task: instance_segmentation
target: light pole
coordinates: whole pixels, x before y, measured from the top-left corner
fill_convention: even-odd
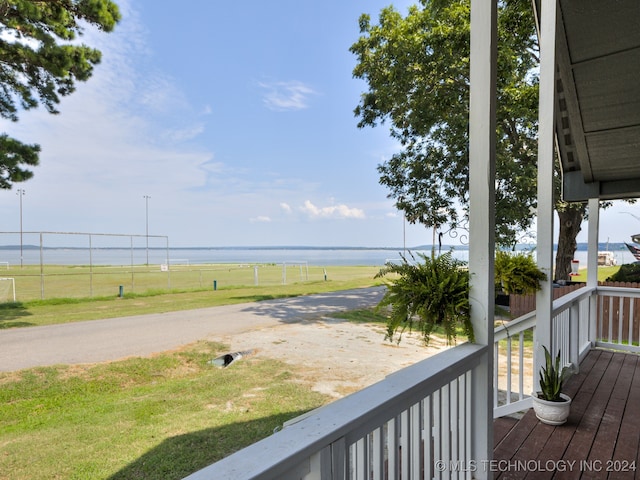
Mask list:
[[[403,212],[403,252],[406,257],[406,213]]]
[[[149,199],[152,198],[148,195],[144,195],[143,198],[145,199],[146,209],[146,264],[148,267],[149,263],[149,242],[148,238],[149,234],[148,213],[148,209]]]
[[[20,222],[20,259],[21,269],[23,266],[23,215],[22,202],[22,198],[26,193],[24,189],[17,189],[16,193],[19,197],[19,202],[20,208],[19,206]]]
[[[403,222],[403,255],[406,256],[406,212],[404,209],[400,209],[402,210]],[[404,203],[404,198],[400,196],[398,204],[397,202],[396,205],[396,209],[400,205]]]

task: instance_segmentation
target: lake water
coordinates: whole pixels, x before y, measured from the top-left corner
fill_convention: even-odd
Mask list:
[[[387,260],[399,261],[402,249],[355,249],[295,248],[243,248],[151,249],[147,252],[145,248],[123,249],[106,249],[102,248],[86,249],[45,248],[41,251],[43,264],[72,265],[102,265],[159,264],[167,263],[167,256],[171,264],[217,264],[221,263],[242,264],[271,263],[303,263],[320,266],[337,265],[353,265],[382,266]],[[0,249],[0,262],[8,262],[12,265],[20,264],[20,250],[15,248],[7,249]],[[40,264],[41,249],[35,248],[23,249],[23,264]],[[466,251],[459,256],[469,258]]]
[[[388,261],[399,261],[403,252],[403,248],[340,248],[306,247],[220,248],[179,248],[173,249],[151,248],[147,251],[144,247],[129,248],[46,248],[41,249],[32,246],[23,246],[23,264],[39,264],[41,257],[44,264],[70,265],[100,265],[165,264],[168,256],[170,264],[217,264],[221,263],[242,264],[271,263],[305,263],[309,265],[327,266],[332,265],[353,265],[382,266]],[[0,248],[0,268],[6,261],[11,265],[20,265],[20,247]],[[611,248],[618,264],[632,263],[636,260],[624,246]],[[468,262],[468,247],[455,247],[453,251],[454,257]],[[586,248],[579,248],[574,257],[582,267],[586,266],[587,256]],[[430,249],[410,251],[429,255]],[[444,246],[442,251],[449,251]]]

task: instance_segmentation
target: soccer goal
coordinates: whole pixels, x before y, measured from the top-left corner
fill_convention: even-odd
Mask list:
[[[0,278],[0,303],[4,303],[12,301],[15,302],[16,300],[15,285],[15,278]]]

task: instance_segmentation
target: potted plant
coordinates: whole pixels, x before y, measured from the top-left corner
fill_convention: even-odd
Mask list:
[[[538,419],[544,423],[552,425],[560,425],[565,423],[568,417],[570,409],[571,398],[561,392],[562,387],[566,379],[570,373],[570,369],[567,366],[560,368],[560,350],[554,360],[546,347],[543,347],[545,355],[545,364],[539,373],[539,377],[540,391],[534,393],[533,398],[533,407]]]

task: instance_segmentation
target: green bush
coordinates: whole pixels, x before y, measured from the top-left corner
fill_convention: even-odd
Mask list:
[[[632,264],[625,264],[621,265],[618,271],[614,274],[606,279],[606,281],[621,282],[633,282],[640,283],[640,263],[634,263]]]

